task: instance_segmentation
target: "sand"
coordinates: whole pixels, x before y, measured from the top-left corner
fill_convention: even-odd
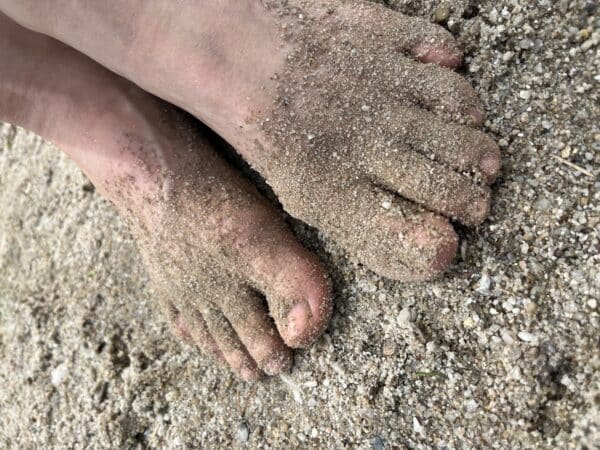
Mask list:
[[[336,312],[325,336],[313,348],[298,353],[292,374],[254,385],[245,384],[172,338],[147,292],[147,278],[134,242],[110,205],[99,197],[74,164],[40,138],[6,125],[0,129],[0,411],[0,447],[5,448],[561,448],[591,448],[600,441],[600,398],[598,336],[600,213],[597,173],[600,141],[598,84],[600,25],[596,1],[517,1],[447,2],[386,1],[393,8],[441,21],[460,38],[468,56],[466,74],[476,87],[488,112],[486,127],[502,144],[505,168],[493,188],[495,201],[490,219],[476,229],[460,229],[460,255],[445,279],[424,285],[395,283],[379,277],[345,256],[338,246],[297,222],[295,231],[326,260],[336,284]]]

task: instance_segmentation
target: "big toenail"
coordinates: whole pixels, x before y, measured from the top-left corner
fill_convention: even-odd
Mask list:
[[[299,337],[306,329],[307,323],[310,316],[310,312],[308,304],[303,301],[302,302],[296,303],[291,309],[287,316],[288,332],[289,337],[295,339]]]

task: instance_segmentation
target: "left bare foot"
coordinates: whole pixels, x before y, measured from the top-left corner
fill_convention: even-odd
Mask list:
[[[228,365],[240,376],[248,380],[258,379],[263,373],[272,375],[288,369],[292,361],[291,347],[306,346],[316,339],[327,324],[331,311],[329,286],[320,261],[297,241],[284,222],[280,213],[261,196],[252,185],[218,156],[188,117],[78,53],[54,40],[22,28],[0,14],[0,59],[6,64],[0,72],[0,119],[29,128],[60,146],[82,168],[104,196],[113,201],[123,217],[129,221],[149,270],[155,291],[175,333]]]

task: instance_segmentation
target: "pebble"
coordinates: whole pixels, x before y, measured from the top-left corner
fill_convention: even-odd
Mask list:
[[[396,343],[391,340],[387,340],[383,342],[382,350],[382,354],[385,356],[391,356],[395,353],[396,349]]]
[[[54,369],[51,374],[51,381],[52,385],[57,386],[63,382],[68,372],[68,368],[63,364],[61,364]]]
[[[425,431],[423,427],[420,423],[417,417],[413,417],[413,428],[415,432],[420,434],[423,436],[425,436]]]
[[[531,97],[531,91],[527,90],[521,90],[519,94],[520,98],[521,98],[525,100],[529,100]]]
[[[376,436],[372,438],[371,444],[372,450],[384,450],[384,443],[381,437],[377,436]]]
[[[510,51],[507,51],[507,52],[503,54],[502,58],[504,62],[508,62],[512,60],[514,56],[514,52]]]
[[[549,209],[551,205],[550,201],[546,198],[540,198],[535,204],[535,205],[538,210],[544,211]]]
[[[448,4],[445,3],[441,3],[436,9],[434,13],[434,18],[435,22],[439,23],[443,23],[447,21],[450,15],[450,8]]]
[[[489,293],[491,285],[491,279],[488,274],[484,273],[483,273],[478,283],[477,287],[477,291],[483,294],[485,294]]]
[[[533,41],[532,41],[529,39],[522,39],[518,44],[521,49],[526,49],[524,50],[531,48],[533,45]]]
[[[525,331],[520,331],[518,334],[519,339],[520,339],[525,342],[532,342],[536,340],[536,336],[533,334],[529,332]]]
[[[249,432],[248,428],[246,424],[242,422],[238,426],[236,430],[235,435],[236,440],[243,443],[243,442],[247,442],[247,441],[249,437]]]

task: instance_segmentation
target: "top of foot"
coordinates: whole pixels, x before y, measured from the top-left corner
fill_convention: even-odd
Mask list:
[[[227,140],[268,180],[288,212],[325,232],[372,269],[384,275],[401,280],[424,280],[437,276],[450,264],[458,242],[449,220],[477,226],[489,213],[490,195],[486,184],[494,180],[500,166],[499,149],[491,139],[471,126],[481,122],[484,113],[471,86],[451,69],[460,63],[460,52],[451,35],[436,25],[396,13],[380,5],[360,1],[278,0],[260,2],[235,0],[177,4],[131,0],[116,6],[94,2],[64,2],[65,8],[53,8],[46,17],[28,3],[0,0],[0,7],[25,24],[58,37],[145,88],[196,115]],[[84,31],[68,24],[90,22]]]

